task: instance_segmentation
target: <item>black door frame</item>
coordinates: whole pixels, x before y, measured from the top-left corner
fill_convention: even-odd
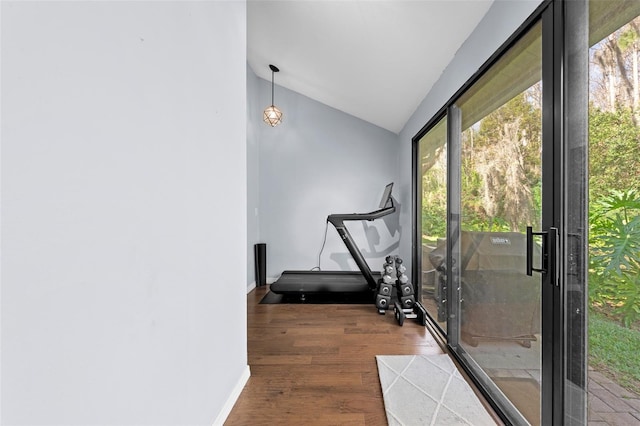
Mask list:
[[[447,148],[448,152],[448,207],[447,212],[448,242],[447,253],[451,257],[459,227],[459,201],[450,197],[459,194],[459,157],[459,134],[460,116],[454,102],[471,86],[524,34],[537,22],[542,21],[543,139],[543,230],[554,228],[559,230],[558,274],[544,274],[542,278],[542,356],[541,424],[586,424],[586,258],[587,200],[586,163],[587,150],[588,48],[588,0],[572,1],[546,0],[474,75],[468,80],[412,139],[412,157],[413,281],[421,284],[421,221],[419,185],[420,173],[419,140],[446,115],[448,122]],[[446,334],[432,319],[432,326],[447,338],[448,348],[503,420],[508,423],[520,423],[525,419],[501,394],[488,376],[469,358],[458,344],[458,316],[459,296],[449,267],[447,270],[449,315]],[[566,403],[565,379],[570,379],[583,391]],[[579,333],[567,333],[567,326],[583,325]],[[565,297],[565,286],[579,290]]]

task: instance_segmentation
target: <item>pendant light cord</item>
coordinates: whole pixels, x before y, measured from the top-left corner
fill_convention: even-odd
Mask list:
[[[274,87],[275,83],[274,76],[275,72],[279,72],[279,69],[274,65],[270,64],[269,67],[271,69],[272,73],[272,102],[271,106],[274,106]]]

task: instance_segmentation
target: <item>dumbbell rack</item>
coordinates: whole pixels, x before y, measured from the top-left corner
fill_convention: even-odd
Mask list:
[[[376,298],[376,306],[378,313],[384,315],[391,306],[391,302],[394,295],[394,286],[396,298],[393,303],[395,318],[402,327],[405,318],[416,319],[421,325],[426,325],[426,310],[420,302],[415,300],[415,293],[414,288],[405,273],[406,269],[401,258],[397,256],[386,256],[384,266],[383,264],[382,277],[378,282]]]

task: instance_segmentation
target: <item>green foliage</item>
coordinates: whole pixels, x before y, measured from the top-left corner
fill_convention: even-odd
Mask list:
[[[477,123],[463,132],[461,175],[463,222],[464,229],[478,231],[523,231],[527,225],[535,225],[540,223],[541,143],[541,109],[535,95],[540,86],[536,85],[519,94],[503,105],[490,113]]]
[[[624,328],[615,322],[594,312],[590,312],[589,317],[589,365],[597,370],[602,371],[615,378],[616,382],[629,390],[640,393],[640,356],[640,331],[633,329]]]
[[[442,238],[446,236],[447,183],[446,156],[446,145],[442,145],[437,148],[429,152],[428,158],[422,157],[423,166],[422,187],[422,233],[423,237],[434,241],[438,238]]]
[[[422,232],[424,236],[428,236],[432,239],[437,238],[444,238],[446,235],[446,207],[443,209],[436,205],[427,205],[423,206],[422,225]]]
[[[630,48],[633,44],[638,42],[639,36],[634,27],[630,26],[626,30],[621,33],[618,40],[618,44],[623,51],[625,51]]]
[[[591,199],[596,199],[608,195],[610,190],[617,190],[622,191],[629,188],[640,188],[640,127],[634,124],[632,111],[628,109],[620,109],[613,112],[607,112],[591,107],[589,115],[589,150],[590,162],[589,169],[590,177],[589,182]]]
[[[590,248],[589,293],[591,302],[611,309],[627,326],[640,319],[640,194],[635,190],[620,191],[611,189],[610,194],[591,204],[590,215]]]

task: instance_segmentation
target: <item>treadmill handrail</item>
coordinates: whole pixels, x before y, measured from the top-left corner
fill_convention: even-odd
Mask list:
[[[332,214],[328,216],[327,221],[334,225],[337,231],[367,282],[371,290],[375,290],[377,286],[377,281],[374,277],[364,257],[358,248],[344,223],[346,221],[366,220],[371,221],[395,212],[395,206],[391,205],[392,206],[368,213],[340,214]]]
[[[332,214],[328,216],[327,220],[334,225],[339,225],[343,221],[352,221],[363,220],[372,221],[392,213],[395,212],[395,206],[391,206],[386,208],[367,213],[338,214]]]

